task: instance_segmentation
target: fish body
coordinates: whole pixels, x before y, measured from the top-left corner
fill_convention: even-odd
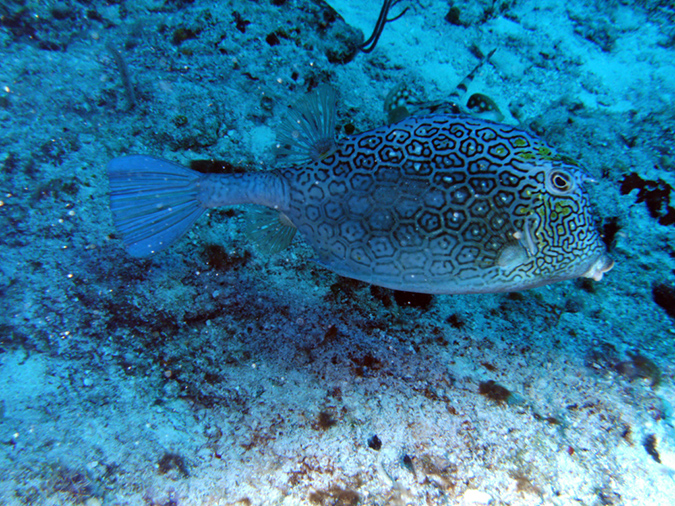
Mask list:
[[[395,289],[426,293],[477,293],[519,290],[582,276],[599,279],[613,264],[595,227],[589,201],[582,187],[586,178],[576,167],[562,160],[543,141],[515,127],[455,114],[437,114],[413,117],[339,140],[321,155],[296,166],[242,174],[200,174],[156,158],[141,156],[117,158],[109,164],[113,218],[131,254],[141,256],[163,249],[178,239],[205,209],[234,204],[259,204],[277,212],[279,228],[296,229],[317,253],[317,262],[340,275]]]

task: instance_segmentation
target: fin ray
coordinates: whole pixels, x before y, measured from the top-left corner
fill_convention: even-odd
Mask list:
[[[277,135],[277,155],[292,164],[302,164],[320,160],[332,153],[336,148],[335,132],[336,116],[336,92],[331,86],[323,85],[302,99],[291,109],[286,120],[281,126]]]
[[[264,254],[272,254],[281,251],[290,245],[297,230],[285,216],[276,211],[266,208],[260,208],[249,213],[249,224],[245,230],[246,234]]]

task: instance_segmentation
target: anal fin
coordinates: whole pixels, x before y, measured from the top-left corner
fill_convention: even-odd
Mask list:
[[[246,235],[254,242],[259,250],[266,254],[274,254],[288,247],[292,241],[297,229],[288,219],[285,215],[274,210],[266,208],[261,208],[250,212],[248,217],[249,223],[245,230]]]

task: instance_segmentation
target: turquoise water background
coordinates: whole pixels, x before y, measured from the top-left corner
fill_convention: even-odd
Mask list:
[[[392,7],[392,17],[409,8],[401,18],[386,25],[375,50],[365,55],[357,47],[375,27],[381,3],[350,0],[167,1],[63,2],[4,1],[0,7],[0,437],[0,504],[173,505],[401,505],[506,504],[669,505],[675,496],[674,389],[675,247],[675,112],[675,6],[667,1],[404,1]],[[273,167],[275,130],[290,106],[322,82],[337,88],[340,134],[383,125],[385,96],[401,82],[429,100],[444,98],[494,48],[496,53],[480,71],[469,90],[491,96],[511,123],[536,134],[575,160],[597,181],[588,187],[615,266],[601,281],[569,281],[520,293],[419,297],[340,278],[313,262],[313,252],[300,240],[276,256],[262,254],[244,235],[248,214],[244,207],[212,210],[171,250],[146,259],[129,258],[116,235],[108,207],[106,165],[113,157],[140,152],[184,163],[214,159],[255,170]]]

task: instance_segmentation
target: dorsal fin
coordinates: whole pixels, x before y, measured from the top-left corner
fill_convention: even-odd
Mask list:
[[[336,117],[336,91],[328,85],[323,85],[299,101],[296,105],[292,107],[284,123],[280,126],[277,136],[277,155],[292,164],[302,164],[321,160],[333,152],[336,147],[335,131]]]

